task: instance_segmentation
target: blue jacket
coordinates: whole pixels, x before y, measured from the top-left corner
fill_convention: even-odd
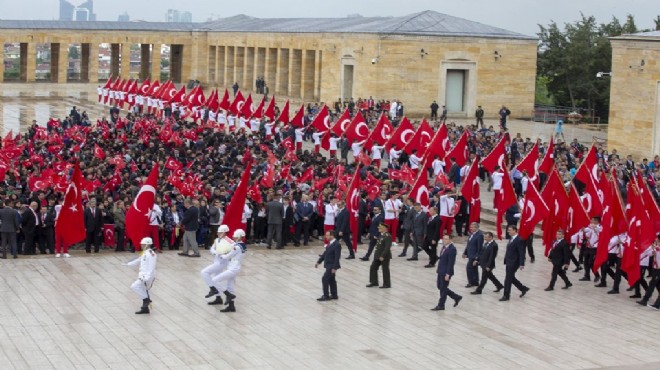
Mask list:
[[[454,276],[454,268],[456,257],[457,252],[455,247],[452,243],[444,247],[439,256],[438,263],[437,271],[438,275],[438,279],[444,279],[445,275]]]

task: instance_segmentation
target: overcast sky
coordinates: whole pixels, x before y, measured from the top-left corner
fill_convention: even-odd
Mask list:
[[[538,31],[538,24],[547,25],[553,20],[560,24],[568,23],[578,20],[581,11],[586,15],[594,15],[600,23],[608,23],[614,15],[623,21],[628,13],[633,15],[639,29],[654,27],[653,19],[660,14],[660,2],[656,0],[459,0],[450,1],[430,0],[261,0],[218,0],[158,0],[154,1],[124,0],[96,0],[94,5],[98,20],[117,20],[118,15],[127,12],[132,20],[163,21],[167,8],[192,11],[193,21],[198,22],[204,21],[211,17],[216,18],[244,14],[257,17],[343,17],[349,14],[360,14],[364,16],[399,16],[426,10],[432,10],[529,35],[535,35]],[[0,0],[0,19],[41,19],[48,20],[57,19],[59,15],[59,0]],[[71,0],[72,3],[82,3],[84,0]]]

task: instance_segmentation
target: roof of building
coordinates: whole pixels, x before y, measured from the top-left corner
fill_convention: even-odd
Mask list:
[[[653,40],[660,39],[660,30],[658,31],[641,32],[637,33],[620,35],[622,36],[613,37],[610,39],[624,39],[647,40]]]
[[[422,12],[398,17],[368,17],[320,18],[258,18],[241,15],[200,23],[131,22],[112,22],[102,21],[80,22],[58,21],[22,21],[0,20],[0,29],[48,29],[111,30],[162,31],[191,31],[195,30],[213,32],[253,32],[276,33],[360,33],[386,35],[452,36],[519,39],[537,40],[537,38],[453,16],[427,10]]]

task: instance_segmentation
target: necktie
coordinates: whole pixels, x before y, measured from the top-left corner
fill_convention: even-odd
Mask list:
[[[95,215],[95,208],[92,208],[92,214],[94,218]]]

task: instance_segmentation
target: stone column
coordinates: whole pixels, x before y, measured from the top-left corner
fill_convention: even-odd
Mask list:
[[[314,97],[316,100],[320,100],[321,80],[322,72],[321,74],[322,62],[322,50],[316,50],[315,61],[314,87]]]
[[[36,44],[32,42],[28,43],[20,43],[20,77],[21,81],[26,82],[34,82],[36,75]]]
[[[315,64],[315,51],[311,50],[302,50],[301,83],[301,97],[306,100],[309,99],[309,100],[313,99],[314,95]]]
[[[141,51],[140,58],[140,66],[139,79],[144,80],[150,76],[151,52],[151,44],[140,44]],[[130,60],[129,63],[130,65]]]
[[[276,94],[277,90],[277,77],[278,55],[278,49],[274,48],[266,48],[265,63],[265,71],[263,76],[267,86],[268,86],[271,94]]]
[[[255,79],[254,76],[255,56],[255,52],[254,47],[246,47],[245,50],[244,75],[243,79],[245,86],[245,90],[250,91],[256,91]]]
[[[59,83],[59,64],[61,59],[61,55],[65,53],[61,53],[60,43],[50,43],[50,82]]]
[[[279,48],[278,51],[278,64],[277,81],[277,85],[276,90],[278,94],[283,95],[289,96],[289,84],[290,64],[289,49]]]
[[[208,48],[208,84],[212,84],[215,85],[217,80],[217,46],[213,45],[209,45]]]
[[[159,80],[161,79],[161,44],[157,43],[152,45],[151,52],[151,80],[153,81],[154,79]]]
[[[216,79],[218,86],[227,86],[226,69],[226,46],[217,46],[216,67]]]
[[[183,54],[184,50],[183,45],[179,44],[172,44],[170,48],[170,79],[174,82],[181,83],[183,74],[182,66]]]
[[[236,80],[234,67],[235,65],[235,46],[226,46],[225,70],[225,86],[232,86]]]
[[[235,48],[235,62],[234,66],[235,72],[235,78],[238,83],[239,87],[241,91],[248,91],[247,87],[244,82],[245,58],[245,47],[239,46]]]
[[[121,43],[121,67],[120,74],[122,79],[130,79],[130,50],[131,43]]]
[[[114,80],[115,79],[120,76],[120,44],[111,44],[111,57],[110,74]]]
[[[88,44],[83,44],[83,50],[85,50],[85,45],[87,45],[88,51],[87,78],[89,83],[97,83],[99,80],[99,44],[95,41]],[[82,55],[85,55],[84,51]]]

